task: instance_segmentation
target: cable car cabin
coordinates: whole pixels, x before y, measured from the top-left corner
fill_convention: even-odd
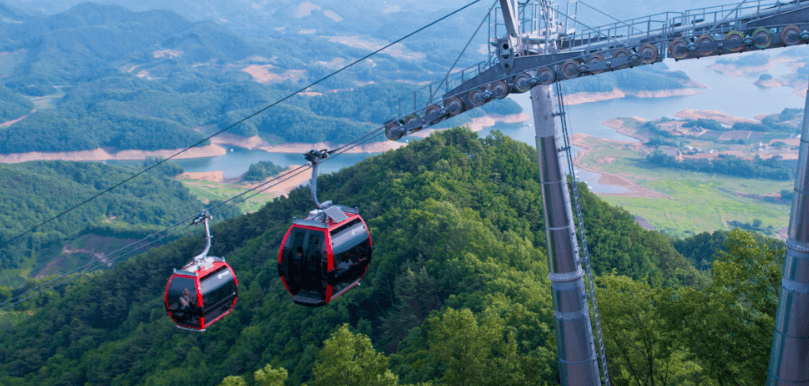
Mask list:
[[[176,270],[167,284],[165,298],[166,308],[170,316],[180,328],[203,331],[209,326],[229,313],[235,305],[237,298],[237,279],[232,269],[222,258],[214,257],[207,257],[206,261],[200,263],[192,262],[181,270]]]
[[[204,223],[206,232],[206,246],[203,252],[186,265],[180,270],[175,270],[167,284],[165,295],[165,306],[169,315],[179,328],[197,331],[202,331],[232,311],[237,299],[238,285],[236,275],[224,258],[207,255],[211,245],[211,238],[208,223],[209,216],[204,212],[194,220],[194,224]]]
[[[286,288],[293,297],[294,303],[314,307],[325,305],[357,285],[366,272],[372,258],[372,247],[370,234],[366,225],[355,209],[333,204],[322,210],[313,210],[305,220],[296,219],[284,238],[279,254],[279,273]]]

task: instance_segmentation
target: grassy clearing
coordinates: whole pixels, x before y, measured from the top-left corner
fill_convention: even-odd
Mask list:
[[[60,90],[56,93],[47,95],[40,97],[30,97],[31,102],[34,104],[36,110],[40,110],[48,108],[54,107],[55,100],[64,97],[65,93]]]
[[[243,192],[249,189],[237,184],[228,184],[212,181],[205,181],[185,179],[179,181],[189,188],[190,192],[206,204],[212,200],[226,200]],[[270,193],[261,193],[253,197],[238,205],[242,213],[250,213],[258,211],[265,204],[273,200],[275,196]],[[254,194],[249,192],[248,196]]]
[[[700,232],[721,229],[728,230],[733,228],[732,221],[751,225],[756,218],[761,221],[760,232],[769,236],[776,236],[779,230],[788,226],[790,206],[788,201],[772,202],[763,198],[767,194],[778,194],[783,189],[792,190],[793,181],[762,180],[652,167],[645,162],[645,158],[630,146],[616,145],[610,142],[589,137],[585,144],[594,148],[579,162],[587,168],[619,175],[640,186],[666,195],[670,198],[653,198],[600,195],[607,202],[624,208],[634,215],[642,216],[657,229],[674,236],[684,237]]]

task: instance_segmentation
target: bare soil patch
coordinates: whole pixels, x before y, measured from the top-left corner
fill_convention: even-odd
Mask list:
[[[332,42],[346,45],[355,48],[357,48],[374,51],[379,49],[390,43],[389,42],[379,39],[372,38],[367,36],[332,36],[330,37],[325,37]],[[393,46],[385,50],[384,52],[394,57],[409,60],[419,60],[424,58],[427,56],[422,53],[406,51],[399,45],[397,46]]]
[[[246,137],[230,133],[222,133],[210,139],[213,144],[220,144],[231,145],[246,148],[257,148],[261,146],[268,145],[266,142],[257,135],[256,136]]]
[[[275,196],[286,196],[294,189],[310,180],[312,174],[308,172],[303,172],[292,177],[283,182],[277,184],[270,188],[269,193],[271,193]],[[275,175],[260,182],[251,183],[240,184],[248,189],[253,188],[263,183],[275,178]],[[290,165],[287,170],[288,171],[299,167],[302,165]]]
[[[0,154],[0,163],[13,163],[42,160],[45,161],[57,160],[72,161],[95,161],[118,160],[142,160],[149,156],[168,157],[173,155],[183,149],[172,149],[151,151],[131,150],[115,151],[111,149],[98,148],[100,149],[66,152],[36,152],[22,153]],[[214,144],[208,146],[192,148],[174,158],[179,159],[201,158],[224,155],[227,151],[223,148]]]
[[[288,70],[281,74],[274,73],[269,71],[273,66],[269,64],[261,65],[254,64],[241,69],[241,71],[245,72],[251,75],[256,82],[263,83],[279,83],[288,80],[296,82],[302,78],[303,74],[305,74],[305,70]]]
[[[28,117],[28,115],[26,115],[19,118],[12,120],[7,121],[2,123],[0,123],[0,127],[7,127],[24,119]],[[36,110],[32,110],[33,113]]]
[[[306,17],[311,15],[312,11],[319,10],[321,9],[321,7],[310,2],[306,1],[300,4],[294,9],[293,13],[293,17],[297,18],[301,18]]]
[[[730,140],[746,139],[750,137],[751,132],[749,131],[727,131],[723,133],[719,136],[719,140],[727,141]]]
[[[324,61],[317,61],[313,63],[315,64],[322,65],[326,67],[333,68],[339,67],[340,66],[344,63],[345,59],[341,57],[336,57],[328,62]]]
[[[174,58],[184,54],[184,52],[179,50],[175,50],[167,49],[166,50],[162,50],[154,51],[153,53],[153,57],[156,58],[161,58],[165,57],[170,58]]]
[[[600,165],[611,164],[613,164],[617,159],[617,157],[603,157],[596,159],[596,163]]]
[[[724,124],[733,126],[733,124],[738,122],[755,123],[759,123],[761,122],[737,117],[726,114],[718,110],[696,110],[686,109],[674,114],[677,117],[694,120],[699,119],[712,119]]]
[[[623,177],[614,174],[608,173],[598,170],[589,169],[579,166],[583,169],[599,173],[601,174],[597,182],[600,184],[608,185],[620,186],[628,190],[620,193],[598,193],[601,195],[610,195],[632,197],[657,198],[665,198],[672,199],[672,198],[664,194],[648,189],[642,187],[629,181]]]
[[[597,193],[600,195],[611,195],[633,197],[642,197],[651,198],[655,197],[672,199],[668,196],[633,183],[621,176],[593,168],[581,163],[580,160],[592,151],[593,147],[588,142],[591,136],[581,133],[577,133],[572,136],[571,143],[580,149],[577,153],[573,163],[577,168],[601,174],[598,180],[598,184],[620,186],[627,190],[621,193]],[[635,145],[635,143],[624,141],[614,141],[602,140],[620,146],[628,144]],[[612,163],[617,159],[614,157],[605,157],[605,159],[612,158]]]
[[[175,179],[185,179],[205,181],[224,182],[224,176],[223,171],[212,171],[210,172],[185,172],[175,176]]]

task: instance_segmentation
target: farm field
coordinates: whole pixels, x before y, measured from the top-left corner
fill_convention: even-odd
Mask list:
[[[612,205],[621,206],[633,215],[642,217],[657,230],[676,237],[685,237],[705,231],[711,232],[718,229],[728,230],[739,227],[756,230],[765,235],[785,239],[789,221],[790,201],[779,198],[782,190],[793,190],[793,181],[739,178],[730,176],[656,167],[647,163],[640,150],[640,144],[623,143],[586,137],[576,142],[589,150],[581,153],[578,162],[579,168],[602,174],[598,182],[607,185],[618,185],[626,188],[628,192],[598,195]]]
[[[225,200],[244,192],[249,189],[239,184],[231,184],[215,181],[187,179],[180,179],[179,181],[190,190],[193,195],[197,197],[204,203],[208,203],[213,200]],[[257,211],[265,204],[273,200],[279,194],[271,192],[264,192],[256,195],[237,205],[243,213],[252,213]],[[248,193],[248,197],[255,193]]]

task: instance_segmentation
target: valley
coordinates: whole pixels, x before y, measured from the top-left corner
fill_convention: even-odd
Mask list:
[[[512,94],[392,142],[383,135],[321,164],[317,197],[359,210],[374,246],[363,251],[370,264],[359,284],[320,308],[296,305],[278,257],[293,218],[302,219],[312,210],[308,170],[233,206],[220,204],[301,166],[304,151],[337,148],[407,112],[418,102],[442,98],[426,94],[445,75],[466,43],[469,48],[452,71],[476,65],[487,53],[486,31],[467,41],[490,4],[480,3],[312,87],[306,86],[464,4],[418,0],[395,5],[369,0],[141,1],[30,0],[0,5],[0,225],[0,289],[0,303],[14,298],[19,304],[0,304],[0,385],[38,385],[336,386],[343,385],[559,385],[558,298],[548,240],[529,93]],[[683,61],[671,61],[562,81],[589,252],[613,384],[723,385],[764,383],[780,288],[809,65],[809,49],[803,44],[791,48]],[[235,308],[202,333],[176,329],[167,280],[206,247],[202,226],[190,224],[207,207],[212,215],[210,255],[225,258],[239,282]],[[656,0],[624,8],[626,17],[703,4],[690,0],[674,5]],[[200,143],[169,162],[157,164],[193,143]],[[607,11],[627,4],[594,0]],[[305,87],[302,92],[265,111],[265,107]],[[60,276],[90,266],[94,269],[79,276]],[[597,22],[583,12],[582,23]],[[140,251],[125,247],[142,241]]]

